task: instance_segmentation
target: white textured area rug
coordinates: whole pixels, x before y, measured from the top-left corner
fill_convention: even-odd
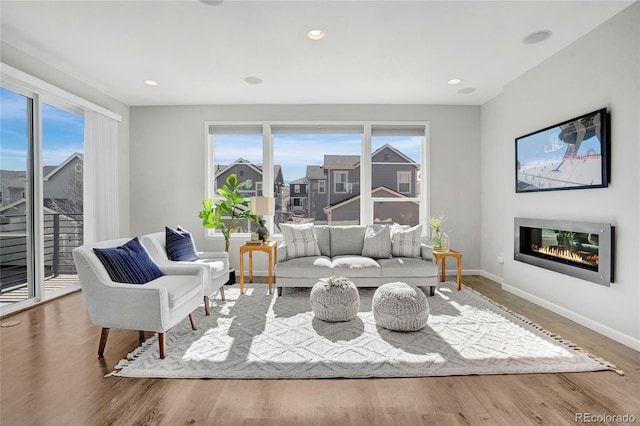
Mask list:
[[[418,332],[395,332],[376,326],[371,309],[371,300],[375,289],[360,288],[361,305],[359,315],[349,322],[331,323],[314,318],[309,301],[310,289],[284,289],[282,296],[268,295],[266,285],[249,285],[244,294],[240,296],[238,286],[226,287],[226,301],[212,298],[211,315],[206,317],[202,308],[194,313],[198,330],[192,331],[187,318],[167,333],[165,360],[159,360],[157,336],[152,337],[117,365],[112,375],[129,377],[164,378],[223,378],[246,379],[410,377],[462,375],[579,372],[613,369],[612,365],[593,357],[531,324],[527,319],[506,310],[468,287],[456,292],[453,283],[445,283],[433,298],[429,296],[430,314],[427,326]]]

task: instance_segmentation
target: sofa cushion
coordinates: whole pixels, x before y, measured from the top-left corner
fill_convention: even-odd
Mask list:
[[[300,257],[313,256],[319,256],[320,253],[313,229],[313,223],[308,224],[296,225],[285,224],[281,224],[280,227],[282,233],[286,244],[287,258],[292,259]]]
[[[197,250],[191,233],[179,227],[175,230],[165,226],[166,249],[169,259],[173,261],[186,261],[190,262],[198,259]]]
[[[337,256],[333,257],[331,262],[334,276],[355,277],[381,277],[381,271],[380,264],[370,257],[356,256],[358,255],[353,256]]]
[[[285,262],[277,263],[275,266],[275,275],[278,277],[286,277],[315,278],[328,277],[332,276],[332,267],[330,258],[323,256],[313,256],[311,257],[303,257],[291,259]]]
[[[319,250],[321,255],[326,256],[331,256],[330,237],[330,227],[327,225],[314,225],[314,231],[316,238]]]
[[[381,277],[388,277],[399,278],[406,277],[430,277],[437,276],[438,272],[438,269],[435,263],[417,258],[398,257],[394,257],[389,259],[379,259],[378,262],[381,266]]]
[[[115,282],[134,284],[144,284],[163,276],[165,275],[151,259],[145,249],[139,241],[137,237],[120,246],[111,248],[93,248],[94,252],[107,271],[111,280]]]
[[[422,225],[418,225],[407,229],[394,228],[392,234],[392,255],[395,257],[409,257],[416,258],[421,256],[421,245],[420,240],[422,229]]]
[[[391,257],[391,238],[389,226],[384,225],[377,229],[372,226],[368,226],[365,233],[362,256],[375,258],[376,259]]]
[[[363,250],[365,233],[367,228],[363,225],[353,225],[349,226],[330,226],[330,236],[331,256],[348,255],[360,255]]]

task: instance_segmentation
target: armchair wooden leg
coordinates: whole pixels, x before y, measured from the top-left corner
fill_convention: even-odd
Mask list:
[[[220,286],[220,290],[221,300],[224,301],[225,301],[225,299],[224,286],[222,286],[221,288]]]
[[[139,342],[140,344],[144,343],[145,339],[145,336],[144,331],[140,330],[139,331]]]
[[[209,316],[209,298],[208,296],[204,296],[204,302],[205,312],[206,316]]]
[[[100,341],[99,344],[98,355],[99,357],[103,357],[103,355],[107,340],[110,328],[102,328]]]
[[[163,333],[158,333],[159,339],[158,338],[159,343],[159,347],[160,359],[164,359],[165,357],[165,334]]]
[[[195,324],[194,318],[193,317],[193,313],[189,314],[189,319],[191,324],[192,330],[196,330],[197,328]]]

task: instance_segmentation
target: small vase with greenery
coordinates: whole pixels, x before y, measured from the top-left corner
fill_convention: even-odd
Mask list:
[[[225,239],[225,251],[229,252],[230,240],[231,234],[240,230],[239,221],[249,219],[257,221],[258,217],[250,213],[249,209],[244,203],[244,198],[239,191],[243,188],[250,188],[252,184],[251,180],[246,180],[242,182],[238,181],[236,174],[230,174],[226,180],[226,184],[216,191],[223,198],[214,206],[213,199],[206,199],[202,201],[203,207],[199,214],[205,228],[220,229]]]
[[[446,215],[441,215],[436,217],[429,217],[428,222],[429,226],[433,229],[432,236],[432,244],[434,250],[442,250],[441,235],[441,228],[442,224],[446,221]]]

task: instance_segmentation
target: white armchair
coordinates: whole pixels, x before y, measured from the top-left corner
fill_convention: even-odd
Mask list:
[[[189,316],[192,329],[196,329],[192,313],[200,304],[202,298],[204,273],[200,268],[186,267],[179,265],[159,265],[160,270],[166,275],[143,284],[126,284],[112,281],[107,270],[92,248],[105,248],[121,246],[130,239],[117,239],[97,243],[84,245],[73,250],[73,256],[83,293],[92,322],[102,328],[102,332],[98,352],[99,357],[103,355],[110,328],[118,328],[157,332],[159,336],[159,351],[161,360],[165,358],[165,332]]]
[[[199,259],[194,261],[172,261],[168,256],[166,248],[166,232],[157,232],[142,236],[141,241],[149,253],[154,262],[159,266],[172,265],[198,265],[204,270],[204,285],[203,292],[205,312],[208,317],[209,313],[209,298],[218,289],[220,293],[221,299],[225,301],[224,286],[229,281],[229,260],[228,253],[224,252],[197,252]]]

